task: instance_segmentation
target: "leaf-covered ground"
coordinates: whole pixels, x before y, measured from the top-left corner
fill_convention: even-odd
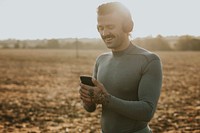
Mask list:
[[[101,107],[99,106],[95,113],[88,113],[83,109],[78,95],[79,75],[90,75],[92,71],[95,59],[101,51],[79,51],[77,59],[75,51],[65,50],[0,50],[0,132],[29,133],[100,133],[100,126],[99,121],[101,113]],[[154,133],[182,133],[186,132],[191,133],[196,133],[200,132],[200,58],[200,52],[156,52],[161,57],[163,65],[163,86],[161,95],[156,113],[150,124],[150,126]]]

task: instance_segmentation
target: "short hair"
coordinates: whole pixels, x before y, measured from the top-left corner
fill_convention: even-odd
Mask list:
[[[108,3],[103,4],[99,6],[98,5],[97,12],[97,13],[100,17],[100,15],[104,15],[116,12],[122,17],[124,21],[124,25],[125,31],[130,32],[132,31],[133,27],[133,22],[130,11],[125,6],[119,2],[110,2]]]
[[[120,13],[121,15],[124,14],[130,14],[129,10],[122,4],[119,2],[108,2],[110,3],[106,3],[101,5],[97,8],[97,11],[98,15],[103,15],[111,13],[116,12]]]

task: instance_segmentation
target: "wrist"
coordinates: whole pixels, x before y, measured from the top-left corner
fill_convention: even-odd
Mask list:
[[[104,105],[108,105],[110,101],[111,97],[111,95],[107,93],[105,97],[105,99],[103,103],[101,104]]]
[[[97,104],[107,105],[109,103],[111,96],[110,94],[104,91],[100,92],[93,98],[93,101]]]

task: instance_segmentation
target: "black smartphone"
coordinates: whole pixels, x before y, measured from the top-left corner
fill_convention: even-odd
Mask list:
[[[92,77],[90,76],[81,75],[80,77],[81,83],[91,86],[95,86],[92,81]]]

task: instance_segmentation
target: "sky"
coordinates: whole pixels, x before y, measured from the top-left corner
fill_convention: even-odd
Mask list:
[[[112,2],[109,0],[0,0],[0,39],[39,39],[62,38],[100,38],[96,28],[97,22],[96,10],[99,5],[106,2]],[[131,34],[132,38],[152,36],[163,35],[161,36],[187,35],[200,36],[200,19],[199,15],[200,11],[199,4],[200,6],[200,0],[115,0],[122,3],[130,10],[135,24],[133,32]]]

